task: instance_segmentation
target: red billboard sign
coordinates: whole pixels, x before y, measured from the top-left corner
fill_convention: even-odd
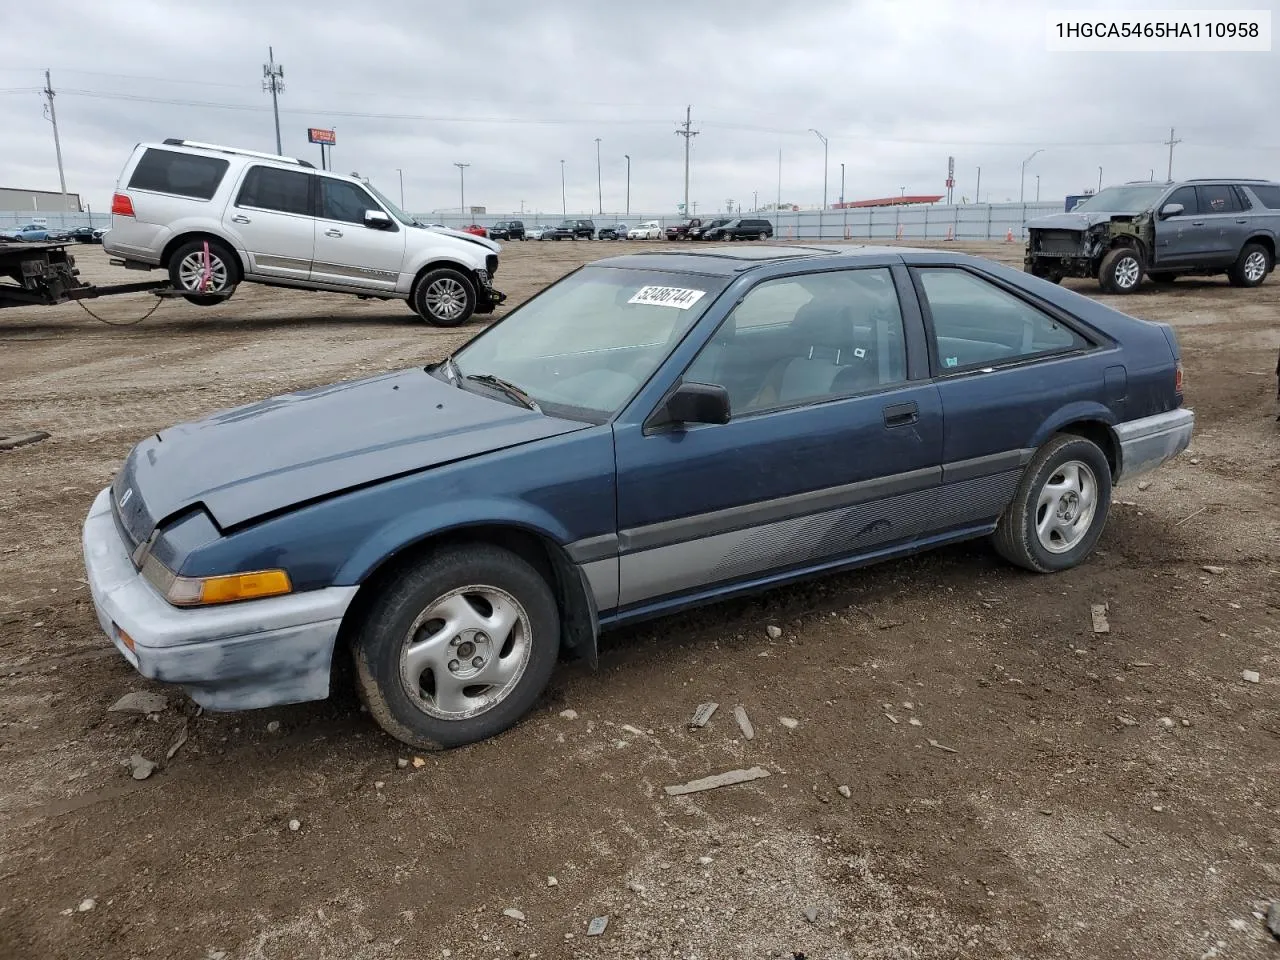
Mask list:
[[[336,145],[336,134],[334,130],[317,128],[308,128],[308,136],[309,142],[328,145]]]

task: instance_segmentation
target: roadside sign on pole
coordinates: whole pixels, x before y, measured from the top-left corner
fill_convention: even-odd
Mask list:
[[[336,145],[336,134],[334,130],[318,128],[308,128],[308,142],[325,145]]]

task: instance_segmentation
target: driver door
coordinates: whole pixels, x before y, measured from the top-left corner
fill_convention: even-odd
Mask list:
[[[314,256],[310,280],[373,292],[395,293],[405,257],[406,227],[388,214],[390,223],[382,228],[365,224],[365,211],[386,212],[370,193],[357,184],[322,175],[318,177],[320,192],[320,217],[316,220]]]
[[[1200,215],[1196,187],[1184,186],[1177,189],[1163,201],[1160,210],[1172,202],[1183,205],[1183,212],[1175,216],[1164,218],[1157,217],[1155,227],[1156,247],[1154,265],[1158,267],[1188,265],[1198,262],[1208,242],[1208,228],[1204,217]]]

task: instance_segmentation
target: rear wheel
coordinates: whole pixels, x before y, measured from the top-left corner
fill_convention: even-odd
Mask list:
[[[390,735],[416,748],[454,748],[494,736],[515,724],[534,704],[552,675],[560,645],[560,619],[554,597],[545,579],[525,560],[505,550],[486,544],[458,545],[438,551],[393,579],[373,602],[353,641],[358,691],[374,719]]]
[[[1042,447],[1028,467],[993,536],[993,543],[998,553],[1008,561],[1031,571],[1045,573],[1068,569],[1079,564],[1093,551],[1105,525],[1111,500],[1111,471],[1105,455],[1092,441],[1073,434],[1059,434]]]
[[[1236,261],[1228,270],[1228,278],[1231,285],[1241,287],[1254,287],[1261,284],[1271,268],[1271,258],[1266,249],[1259,244],[1251,243],[1245,245]]]
[[[227,298],[241,279],[238,259],[225,245],[215,240],[207,240],[208,254],[207,262],[205,255],[206,240],[193,240],[181,245],[170,257],[168,269],[171,284],[176,289],[182,291],[185,299],[194,304],[204,306],[216,305]]]
[[[1128,247],[1120,247],[1110,251],[1103,257],[1099,269],[1099,283],[1105,292],[1115,294],[1126,294],[1134,292],[1141,283],[1144,270],[1141,254],[1138,250]]]
[[[450,268],[437,268],[426,273],[418,282],[411,297],[411,306],[426,322],[439,327],[453,327],[465,323],[475,311],[477,298],[475,288],[471,280],[460,271]]]
[[[762,242],[768,240],[768,234],[762,231],[758,235],[757,239]]]

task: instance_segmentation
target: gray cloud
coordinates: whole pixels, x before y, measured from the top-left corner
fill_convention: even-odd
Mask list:
[[[467,162],[467,200],[500,213],[520,207],[559,215],[561,158],[569,210],[596,210],[596,137],[600,137],[604,210],[623,208],[626,153],[632,156],[632,209],[672,209],[683,192],[683,141],[673,133],[687,103],[694,106],[691,195],[706,210],[728,199],[773,201],[781,149],[783,200],[816,205],[822,197],[823,148],[811,126],[829,137],[828,200],[838,198],[841,162],[849,199],[909,193],[942,193],[948,154],[956,156],[958,193],[972,198],[976,168],[981,165],[983,199],[1017,199],[1022,158],[1043,147],[1028,169],[1026,196],[1057,197],[1095,184],[1099,164],[1107,181],[1164,175],[1168,127],[1178,128],[1175,176],[1273,175],[1277,135],[1263,120],[1280,71],[1272,54],[1060,54],[1044,50],[1044,13],[1060,5],[1034,2],[812,2],[796,6],[752,0],[654,0],[628,5],[594,0],[422,3],[405,0],[285,0],[176,6],[156,0],[85,1],[7,8],[0,43],[0,185],[57,189],[52,138],[37,92],[46,65],[52,68],[69,186],[101,210],[133,143],[175,135],[274,151],[270,99],[259,87],[268,44],[286,69],[281,119],[285,153],[317,161],[319,149],[305,142],[307,125],[337,129],[336,167],[365,174],[394,198],[402,168],[408,205],[419,212],[458,205],[458,161]],[[1073,2],[1061,6],[1115,9],[1115,4]],[[1164,7],[1210,7],[1164,0]]]

